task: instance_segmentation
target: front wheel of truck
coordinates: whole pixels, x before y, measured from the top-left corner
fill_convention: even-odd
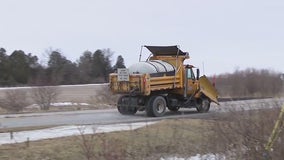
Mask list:
[[[150,96],[146,109],[147,116],[154,117],[159,117],[163,116],[166,112],[167,104],[165,98],[162,96],[152,96],[151,98]]]
[[[117,108],[119,112],[123,115],[133,115],[137,112],[137,108],[135,107],[131,107],[130,104],[130,100],[129,96],[121,96],[118,100],[117,104]]]
[[[195,103],[197,111],[203,113],[208,112],[210,108],[210,102],[208,98],[207,97],[204,97],[196,99],[196,105]]]

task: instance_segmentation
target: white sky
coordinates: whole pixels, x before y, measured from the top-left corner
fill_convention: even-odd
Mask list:
[[[8,54],[19,49],[38,56],[43,60],[43,54],[47,48],[60,49],[67,58],[73,61],[77,60],[85,50],[94,51],[98,49],[109,48],[115,52],[113,62],[120,53],[124,58],[127,66],[137,62],[141,45],[174,45],[178,44],[183,51],[188,51],[192,59],[189,62],[202,69],[202,63],[205,63],[205,73],[209,75],[227,72],[233,72],[236,68],[243,69],[250,67],[271,69],[284,72],[284,0],[278,0],[155,0],[50,0],[0,0],[0,46],[6,49]]]

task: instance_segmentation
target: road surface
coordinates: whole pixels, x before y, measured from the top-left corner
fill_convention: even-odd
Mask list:
[[[172,112],[168,111],[164,117],[147,117],[145,112],[138,112],[137,114],[128,116],[122,115],[115,109],[111,110],[87,110],[83,111],[61,112],[38,113],[24,114],[12,114],[0,115],[0,129],[8,128],[25,127],[53,126],[62,125],[70,125],[93,124],[103,124],[126,123],[135,122],[150,121],[154,121],[164,119],[187,118],[203,118],[212,117],[212,115],[220,114],[232,110],[243,110],[262,109],[266,109],[276,107],[281,107],[284,101],[284,99],[262,99],[258,100],[234,101],[226,102],[222,102],[219,106],[212,104],[210,111],[207,113],[199,113],[194,109],[183,109],[177,112]]]

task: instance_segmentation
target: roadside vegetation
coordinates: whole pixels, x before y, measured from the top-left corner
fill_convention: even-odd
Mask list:
[[[266,152],[264,148],[268,140],[275,122],[279,113],[279,108],[269,110],[245,111],[232,111],[221,115],[209,117],[205,119],[186,119],[164,120],[162,122],[133,131],[94,134],[88,135],[83,134],[84,130],[81,128],[77,128],[82,132],[81,136],[77,136],[55,139],[51,139],[33,142],[25,143],[4,145],[0,146],[0,160],[23,160],[27,159],[32,160],[42,159],[75,160],[79,159],[94,160],[98,159],[102,160],[125,159],[157,159],[171,157],[181,157],[185,158],[199,154],[201,155],[210,153],[231,159],[266,159],[281,160],[284,156],[284,147],[283,143],[284,133],[282,132],[276,141],[271,152]],[[94,127],[94,132],[97,130]]]
[[[27,92],[20,90],[22,91],[12,90],[9,90],[5,91],[5,94],[3,98],[0,98],[0,106],[3,110],[4,109],[9,112],[19,112],[23,111],[24,107],[28,105],[27,96]]]
[[[284,80],[283,78],[283,74],[271,70],[265,69],[259,69],[249,68],[245,70],[237,70],[233,73],[221,74],[216,76],[215,79],[216,83],[216,87],[221,97],[237,98],[250,97],[255,98],[272,97],[276,97],[283,96],[283,84]],[[211,77],[212,81],[215,78]]]
[[[49,110],[52,102],[56,102],[55,101],[59,94],[59,89],[53,86],[43,86],[41,87],[34,87],[32,90],[31,96],[36,105],[37,104],[38,104],[41,110]]]
[[[68,111],[85,110],[108,109],[112,109],[116,107],[116,102],[120,95],[113,95],[110,91],[107,84],[104,85],[82,86],[62,87],[58,86],[36,86],[29,88],[22,88],[2,90],[0,93],[0,114],[15,113],[26,113],[45,112]]]

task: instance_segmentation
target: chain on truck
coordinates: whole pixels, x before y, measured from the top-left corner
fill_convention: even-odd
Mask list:
[[[175,112],[182,108],[196,108],[198,112],[209,112],[211,102],[218,104],[218,96],[217,91],[205,75],[201,76],[198,68],[196,68],[192,65],[184,64],[184,60],[189,59],[189,54],[180,50],[178,46],[141,46],[147,48],[152,54],[144,61],[139,60],[139,62],[132,65],[128,68],[119,68],[116,73],[111,73],[109,76],[111,92],[115,94],[121,94],[122,96],[118,99],[117,106],[119,112],[124,115],[130,115],[134,114],[138,111],[146,111],[147,116],[156,117],[163,116],[166,112],[167,109]],[[141,48],[140,59],[142,52]]]

